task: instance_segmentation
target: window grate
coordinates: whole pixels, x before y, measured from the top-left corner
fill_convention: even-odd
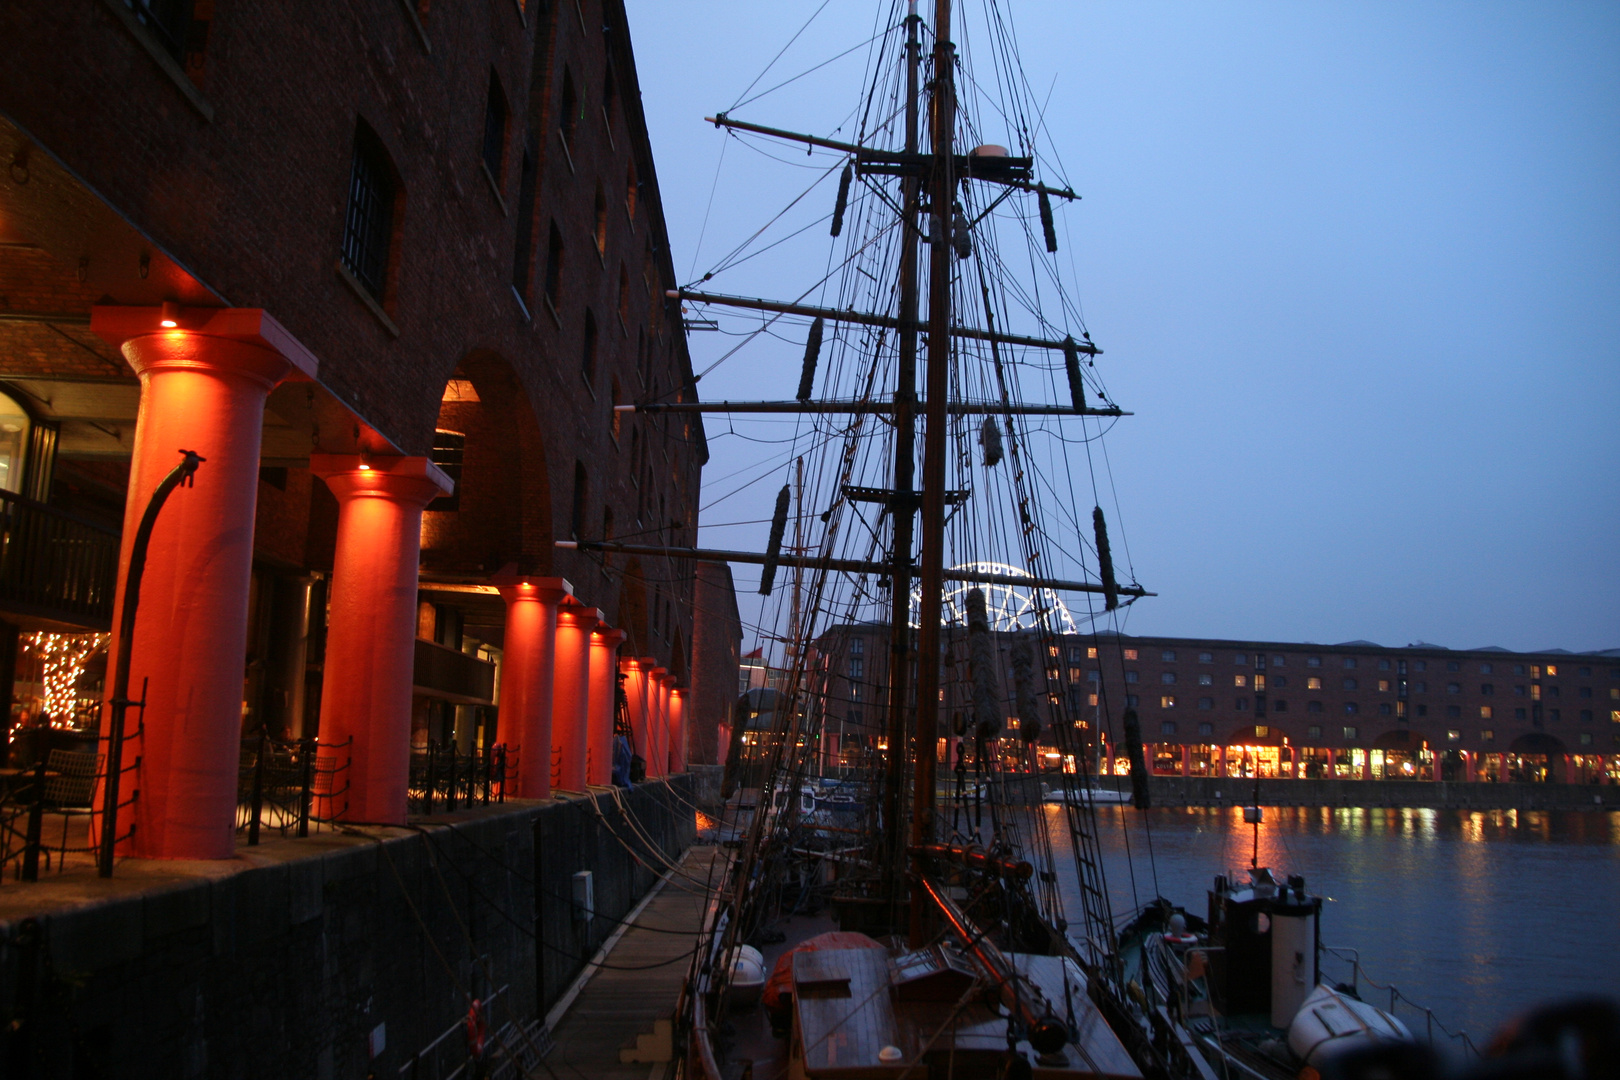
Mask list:
[[[396,196],[396,187],[388,157],[374,134],[362,126],[356,130],[348,205],[342,249],[344,266],[380,301],[384,296]]]

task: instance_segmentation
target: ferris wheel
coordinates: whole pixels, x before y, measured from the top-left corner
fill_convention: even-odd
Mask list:
[[[999,633],[1041,628],[1056,634],[1077,634],[1078,629],[1070,611],[1055,591],[1049,588],[1035,588],[1023,583],[1032,579],[1026,571],[1006,564],[987,562],[977,562],[954,566],[951,570],[996,576],[1007,580],[990,583],[946,582],[941,615],[944,625],[966,625],[966,594],[976,587],[984,592],[991,630]],[[920,585],[914,585],[911,591],[910,606],[910,624],[917,627],[920,602]]]

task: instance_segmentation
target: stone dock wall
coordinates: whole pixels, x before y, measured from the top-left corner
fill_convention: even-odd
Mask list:
[[[468,997],[496,998],[492,1023],[535,1020],[563,994],[587,961],[695,832],[690,777],[676,776],[620,795],[495,806],[412,820],[412,828],[377,828],[266,842],[224,862],[127,861],[108,882],[85,866],[32,883],[0,883],[0,1076],[59,1078],[118,1077],[343,1078],[392,1077],[449,1030],[425,1076],[438,1077],[466,1058],[465,1038],[452,1028],[467,1014]],[[594,916],[584,919],[572,900],[572,877],[580,869],[594,874]]]

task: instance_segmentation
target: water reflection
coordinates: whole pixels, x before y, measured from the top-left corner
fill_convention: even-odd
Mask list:
[[[1159,894],[1202,914],[1214,875],[1244,871],[1257,855],[1260,864],[1305,876],[1310,890],[1327,897],[1321,931],[1324,944],[1357,947],[1372,976],[1433,1007],[1450,1026],[1485,1034],[1529,1002],[1593,991],[1620,996],[1620,924],[1612,909],[1620,890],[1620,813],[1498,810],[1426,810],[1346,808],[1269,808],[1257,835],[1238,807],[1155,809],[1144,814],[1124,806],[1098,807],[1103,870],[1116,919]],[[1054,850],[1065,860],[1070,849],[1060,808],[1048,806],[1046,818]],[[1072,874],[1060,874],[1069,911],[1080,911]]]

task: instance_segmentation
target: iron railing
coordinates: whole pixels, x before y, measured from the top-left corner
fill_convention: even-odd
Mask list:
[[[8,875],[22,881],[38,881],[42,861],[47,871],[61,872],[71,858],[94,864],[103,847],[101,835],[109,789],[108,744],[111,735],[100,735],[92,752],[57,748],[40,755],[31,768],[13,775],[0,795],[0,881]],[[122,759],[120,778],[140,769],[140,754],[130,755],[125,748],[132,739],[139,747],[145,729],[142,724],[120,741],[114,757]],[[140,791],[130,787],[128,795],[120,797],[111,828],[117,829],[121,814],[136,803]],[[134,835],[133,822],[113,839],[107,850]]]
[[[1367,975],[1361,964],[1359,950],[1346,947],[1335,947],[1323,944],[1319,946],[1320,952],[1350,965],[1350,992],[1358,998],[1362,997],[1361,988],[1363,984],[1389,996],[1389,1015],[1396,1016],[1397,1004],[1403,1004],[1409,1009],[1423,1014],[1425,1039],[1430,1046],[1436,1045],[1436,1034],[1459,1044],[1464,1054],[1479,1060],[1481,1053],[1465,1030],[1452,1031],[1436,1018],[1433,1010],[1408,997],[1391,984],[1380,984]]]
[[[450,812],[479,804],[504,803],[509,785],[515,785],[518,777],[519,748],[498,744],[464,754],[457,751],[453,744],[442,746],[431,740],[424,751],[413,751],[411,757],[408,802],[409,812],[430,815],[436,812]]]
[[[236,822],[238,832],[246,831],[246,844],[257,845],[264,829],[305,838],[313,830],[334,829],[347,810],[352,737],[338,744],[310,739],[287,740],[274,738],[261,730],[259,736],[243,741],[240,760]]]
[[[0,490],[0,599],[10,606],[38,614],[64,616],[73,621],[109,626],[113,609],[121,533],[16,494]]]

